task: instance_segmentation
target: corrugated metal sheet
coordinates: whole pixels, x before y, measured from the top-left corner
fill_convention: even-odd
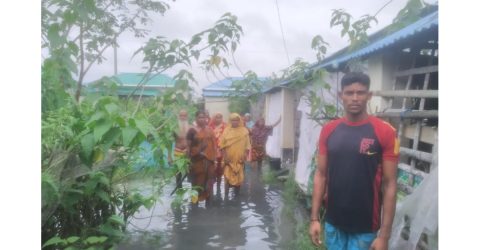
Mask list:
[[[141,73],[121,73],[110,77],[120,85],[134,85],[136,86],[141,81],[145,74]],[[174,80],[170,77],[166,75],[162,74],[159,74],[154,77],[147,82],[146,82],[145,86],[153,86],[172,87],[174,84]]]
[[[393,44],[429,29],[433,27],[438,27],[438,11],[435,11],[413,23],[391,34],[372,42],[365,47],[351,52],[343,52],[348,48],[344,48],[323,60],[320,64],[317,63],[310,65],[309,70],[315,70],[321,68],[333,67],[337,68],[340,64],[356,58],[362,57],[381,50]],[[265,93],[274,92],[284,86],[288,85],[291,81],[291,79],[286,79],[275,86],[262,91]]]
[[[229,92],[233,90],[231,86],[233,82],[238,81],[244,79],[243,77],[230,77],[216,82],[202,89],[203,93],[202,92],[203,97],[224,97],[228,96]],[[258,77],[258,80],[263,81],[264,81],[268,78],[262,77]]]
[[[244,78],[242,77],[232,77],[230,78],[226,78],[222,80],[215,82],[208,86],[202,89],[203,94],[202,92],[203,97],[226,97],[231,90],[230,87],[234,81],[242,80]]]
[[[336,67],[342,63],[352,59],[360,57],[365,56],[374,52],[382,49],[399,41],[410,37],[423,31],[435,26],[438,26],[438,10],[405,27],[385,37],[371,43],[367,46],[358,50],[346,54],[342,54],[325,59],[323,63],[311,67],[311,69],[315,69],[322,68],[330,66]]]
[[[222,80],[215,82],[208,86],[202,89],[205,90],[214,90],[212,89],[219,90],[228,90],[233,82],[236,81],[241,80],[244,78],[242,77],[229,77],[231,78],[226,78]]]
[[[142,73],[121,73],[108,78],[117,83],[118,87],[117,92],[118,95],[128,95],[133,92],[133,91],[145,75]],[[140,89],[135,92],[135,95],[140,95],[141,92],[144,96],[155,96],[159,95],[164,88],[168,88],[173,87],[175,82],[172,78],[168,76],[163,74],[159,74],[154,77],[147,82],[146,82],[144,91],[143,92]],[[98,93],[103,91],[98,87],[98,80],[88,84],[86,90],[90,93]]]

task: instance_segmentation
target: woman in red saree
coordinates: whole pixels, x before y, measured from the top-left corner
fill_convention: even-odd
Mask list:
[[[219,147],[220,138],[224,131],[227,126],[227,125],[223,120],[223,116],[221,113],[217,112],[218,113],[215,113],[211,120],[209,124],[209,126],[213,131],[215,136],[216,144],[217,147],[216,154],[215,171],[217,184],[220,184],[222,175],[223,175],[223,168],[222,164],[223,160],[221,151]]]

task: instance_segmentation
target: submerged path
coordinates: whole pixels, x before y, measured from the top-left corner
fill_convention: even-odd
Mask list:
[[[231,188],[226,198],[223,187],[223,177],[220,185],[214,184],[214,194],[209,203],[201,202],[197,205],[187,204],[183,205],[181,209],[171,209],[170,204],[173,198],[168,196],[173,189],[173,184],[165,188],[164,195],[160,198],[162,202],[157,204],[151,211],[143,210],[136,214],[128,228],[129,234],[129,240],[121,244],[118,249],[266,249],[287,249],[288,242],[294,237],[294,226],[292,220],[281,214],[283,205],[281,194],[281,185],[268,185],[263,183],[261,173],[247,165],[245,169],[245,180],[238,195]]]

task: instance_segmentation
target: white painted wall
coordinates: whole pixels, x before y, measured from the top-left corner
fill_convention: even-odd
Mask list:
[[[208,110],[210,115],[213,116],[214,113],[218,112],[222,113],[225,122],[228,121],[228,116],[229,118],[230,113],[228,109],[228,101],[226,98],[212,97],[205,97],[205,109],[207,109]]]
[[[283,113],[282,96],[282,91],[278,91],[267,95],[266,99],[265,112],[265,120],[267,125],[273,124],[278,119],[279,115]],[[281,130],[283,119],[282,119],[281,123],[275,127],[272,132],[272,135],[268,137],[266,145],[266,152],[268,156],[275,158],[281,158]]]

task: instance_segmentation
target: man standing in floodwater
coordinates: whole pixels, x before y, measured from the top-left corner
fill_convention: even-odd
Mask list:
[[[171,153],[171,149],[169,149],[168,160],[170,164],[173,164],[173,159],[178,158],[182,156],[186,156],[187,149],[187,145],[186,136],[187,132],[191,127],[188,121],[188,112],[184,109],[180,109],[178,116],[178,128],[175,130],[174,135],[175,141],[173,158]],[[176,185],[178,188],[182,188],[182,175],[180,172],[176,174]]]
[[[353,72],[345,75],[341,81],[341,90],[338,94],[343,103],[345,113],[344,117],[327,123],[322,129],[319,140],[316,172],[314,176],[314,186],[312,200],[311,220],[309,233],[312,241],[317,246],[323,243],[319,239],[322,228],[318,213],[322,205],[322,199],[326,191],[325,245],[329,249],[365,249],[384,250],[388,249],[388,243],[395,211],[397,186],[396,177],[399,147],[395,129],[389,123],[367,114],[367,104],[373,94],[369,91],[370,79],[365,73]]]

